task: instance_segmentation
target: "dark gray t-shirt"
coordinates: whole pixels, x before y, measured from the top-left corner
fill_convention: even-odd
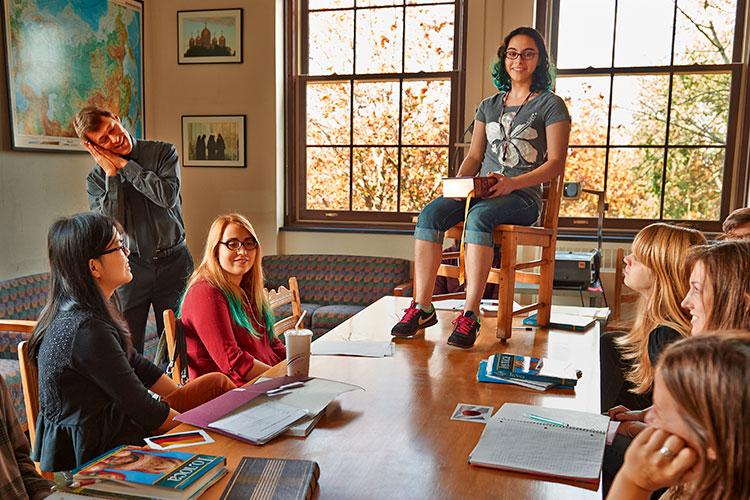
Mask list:
[[[550,124],[571,119],[563,99],[549,91],[545,91],[530,100],[519,110],[520,106],[507,106],[499,123],[503,97],[506,92],[501,92],[482,101],[476,113],[475,120],[485,123],[487,144],[481,166],[480,175],[485,176],[492,172],[497,172],[510,177],[521,175],[535,169],[546,161],[547,153],[546,127]],[[521,192],[527,193],[538,203],[541,198],[541,186],[521,189]]]

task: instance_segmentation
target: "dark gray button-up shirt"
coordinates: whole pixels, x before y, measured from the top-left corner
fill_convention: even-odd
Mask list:
[[[125,157],[129,162],[114,176],[109,178],[98,164],[87,176],[87,188],[90,210],[114,217],[122,224],[129,237],[131,252],[144,260],[150,259],[159,251],[165,250],[183,242],[185,234],[181,205],[179,159],[174,145],[165,142],[137,140],[131,136],[134,149]]]

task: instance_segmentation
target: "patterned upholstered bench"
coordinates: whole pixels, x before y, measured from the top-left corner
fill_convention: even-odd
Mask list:
[[[46,302],[49,288],[49,273],[41,273],[7,280],[0,282],[0,318],[13,319],[36,320]],[[17,345],[22,341],[27,339],[27,335],[13,332],[0,332],[0,371],[6,383],[20,422],[25,427],[26,419],[17,350]],[[153,311],[150,311],[146,331],[145,354],[149,359],[153,359],[158,341]]]
[[[381,297],[394,294],[394,288],[411,285],[411,264],[408,260],[393,258],[339,255],[272,255],[263,257],[263,267],[267,288],[277,288],[281,285],[287,286],[288,278],[294,275],[298,281],[303,310],[307,311],[305,322],[313,331],[316,338],[341,323]]]

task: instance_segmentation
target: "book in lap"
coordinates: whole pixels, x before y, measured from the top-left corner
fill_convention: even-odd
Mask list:
[[[152,450],[135,446],[121,446],[96,458],[73,471],[74,480],[82,484],[90,480],[94,482],[74,491],[92,495],[111,494],[126,496],[165,499],[189,499],[197,497],[226,473],[224,457],[175,451]]]
[[[453,198],[464,199],[468,197],[470,193],[476,198],[484,198],[490,195],[490,187],[496,183],[497,179],[493,177],[485,177],[459,176],[459,177],[442,178],[443,196],[446,198]]]
[[[316,462],[305,460],[243,457],[219,500],[243,500],[251,498],[261,498],[265,500],[306,500],[312,498],[317,486],[320,470]]]
[[[600,476],[609,417],[597,414],[512,403],[505,403],[486,425],[478,443],[470,455],[469,462],[474,465],[531,473],[565,479],[597,483]]]

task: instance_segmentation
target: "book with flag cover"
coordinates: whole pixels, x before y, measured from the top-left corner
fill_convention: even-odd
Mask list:
[[[268,500],[306,500],[312,498],[317,487],[320,469],[315,461],[273,458],[243,457],[219,500],[244,500],[250,498],[262,498]]]
[[[515,378],[541,382],[550,382],[556,385],[567,387],[574,387],[582,374],[571,363],[564,361],[505,353],[490,355],[487,371],[492,375],[507,378]]]

